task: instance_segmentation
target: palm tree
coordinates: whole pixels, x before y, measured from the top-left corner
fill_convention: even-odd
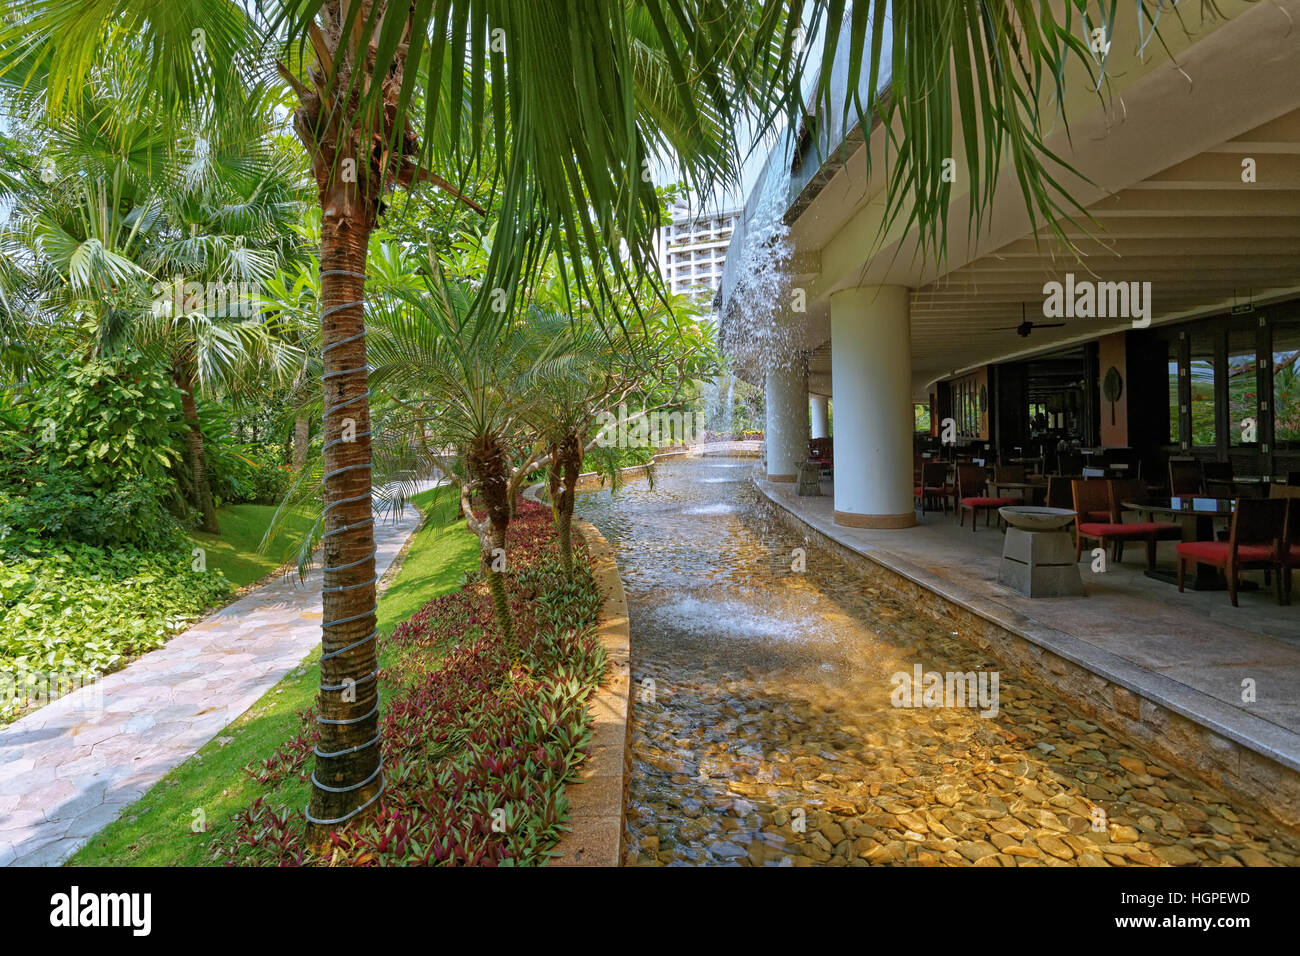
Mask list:
[[[479,295],[513,298],[549,243],[556,240],[583,285],[582,254],[610,253],[620,277],[650,272],[657,205],[649,175],[654,156],[675,154],[686,178],[700,196],[735,174],[741,120],[752,107],[759,132],[785,115],[792,129],[808,106],[801,94],[804,74],[829,58],[845,28],[851,37],[847,85],[867,76],[867,103],[855,98],[843,109],[903,126],[886,196],[933,236],[945,230],[949,188],[936,157],[949,156],[957,110],[964,114],[970,182],[993,182],[1005,155],[1013,159],[1027,203],[1053,222],[1063,195],[1043,144],[1039,103],[1063,82],[1067,59],[1096,64],[1078,29],[1114,14],[1104,0],[975,0],[960,4],[857,2],[845,18],[842,0],[408,0],[285,0],[254,4],[255,19],[238,0],[107,0],[88,7],[82,0],[22,0],[0,30],[0,79],[46,90],[47,107],[56,114],[73,104],[107,51],[135,44],[146,62],[148,97],[171,105],[220,104],[259,70],[267,39],[279,46],[278,72],[299,98],[293,123],[310,159],[323,216],[321,248],[326,540],[320,741],[309,819],[341,824],[374,802],[383,787],[378,747],[368,389],[363,305],[367,241],[388,191],[426,180],[450,186],[430,168],[437,159],[472,166],[487,138],[501,167],[500,230]],[[879,82],[887,20],[891,28],[894,74],[887,90]],[[832,71],[825,69],[812,96],[830,107]],[[822,57],[796,41],[821,29]],[[992,190],[972,191],[976,226]],[[1147,17],[1146,0],[1133,0],[1139,18]]]
[[[527,387],[537,395],[529,415],[546,446],[548,490],[565,574],[574,573],[571,532],[577,480],[590,453],[598,447],[602,436],[592,430],[602,414],[617,414],[631,396],[639,397],[638,417],[675,405],[687,383],[716,373],[712,344],[699,328],[686,322],[699,314],[696,305],[686,296],[675,296],[653,304],[623,339],[610,337],[610,321],[599,322],[591,315],[575,316],[539,307],[530,308],[528,319],[529,334],[540,342],[556,342],[555,353],[528,376]],[[613,448],[608,455],[596,455],[597,469],[615,480],[621,463]]]
[[[508,569],[506,535],[519,489],[545,455],[547,445],[533,425],[542,392],[534,387],[536,376],[558,358],[570,342],[565,335],[538,335],[550,331],[487,309],[475,308],[473,293],[466,284],[449,282],[439,270],[424,292],[401,294],[371,316],[376,333],[372,358],[374,387],[398,401],[405,412],[384,437],[382,470],[398,481],[384,493],[394,506],[405,494],[400,478],[435,470],[457,486],[466,524],[479,538],[482,571],[492,594],[497,621],[513,659],[519,656],[505,585]]]
[[[109,74],[56,126],[36,121],[45,138],[44,155],[17,186],[14,219],[0,233],[0,244],[27,263],[39,278],[42,322],[89,327],[91,348],[102,353],[137,347],[161,356],[181,397],[186,430],[186,487],[206,532],[219,533],[195,395],[234,381],[265,356],[282,361],[287,355],[272,345],[251,312],[253,289],[268,277],[286,251],[280,247],[293,209],[293,185],[267,139],[266,105],[251,97],[201,136],[192,124],[165,129],[154,112],[127,112],[122,90],[130,86],[129,65]]]

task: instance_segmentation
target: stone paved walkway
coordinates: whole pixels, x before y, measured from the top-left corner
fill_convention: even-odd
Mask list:
[[[98,683],[55,701],[0,730],[0,865],[60,865],[168,772],[199,749],[261,697],[319,643],[321,618],[320,572],[317,567],[302,584],[295,573],[254,591]],[[419,512],[409,507],[400,521],[376,521],[377,572],[386,571],[420,521]]]

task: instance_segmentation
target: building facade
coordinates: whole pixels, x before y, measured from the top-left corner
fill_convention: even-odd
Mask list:
[[[1113,26],[1107,99],[1082,70],[1066,74],[1061,104],[1069,122],[1052,127],[1045,146],[1073,167],[1068,190],[1087,215],[1063,224],[1071,249],[1029,218],[1011,166],[1001,170],[982,232],[951,231],[942,257],[923,255],[915,224],[886,219],[883,182],[889,132],[876,123],[866,131],[840,109],[855,91],[835,89],[836,102],[806,125],[816,135],[787,136],[771,150],[763,176],[747,200],[720,291],[721,339],[743,378],[768,389],[767,462],[769,479],[791,481],[808,452],[808,399],[829,396],[834,409],[835,522],[854,527],[901,528],[914,524],[915,407],[928,405],[936,444],[949,421],[957,449],[980,459],[1040,458],[1053,473],[1076,472],[1076,458],[1105,450],[1133,457],[1143,477],[1159,481],[1172,457],[1199,458],[1258,479],[1300,470],[1300,387],[1293,387],[1300,346],[1300,115],[1300,49],[1279,7],[1232,2],[1188,32],[1165,30],[1168,49],[1145,57],[1139,23],[1123,17]],[[780,209],[789,248],[788,285],[798,296],[778,305],[778,333],[753,327],[759,297],[746,289],[738,251],[772,205]],[[976,184],[956,179],[949,218],[965,224]],[[953,139],[955,169],[966,169],[959,115]],[[850,53],[846,33],[836,62]],[[1122,120],[1109,108],[1123,98]]]
[[[659,231],[657,242],[661,273],[670,291],[675,294],[688,294],[711,297],[719,288],[730,242],[740,214],[740,210],[732,209],[709,213],[693,211],[684,205],[676,205],[670,211],[673,222]]]

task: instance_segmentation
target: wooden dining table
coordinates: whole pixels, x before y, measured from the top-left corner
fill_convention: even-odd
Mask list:
[[[1121,502],[1124,508],[1156,519],[1171,520],[1182,525],[1183,541],[1213,541],[1215,536],[1214,525],[1217,520],[1230,520],[1236,508],[1236,499],[1199,496],[1174,496],[1170,497],[1153,497]],[[1210,565],[1198,563],[1194,576],[1188,576],[1184,587],[1190,586],[1193,590],[1222,590],[1226,588],[1226,582],[1221,572]],[[1177,584],[1177,569],[1156,568],[1145,571],[1146,576],[1168,583]],[[1247,590],[1255,588],[1254,582],[1243,581],[1240,588]]]

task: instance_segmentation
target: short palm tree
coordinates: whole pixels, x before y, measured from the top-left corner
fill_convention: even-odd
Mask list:
[[[591,452],[598,447],[603,434],[593,429],[603,414],[617,415],[630,397],[641,398],[636,415],[645,416],[678,403],[683,390],[693,381],[717,374],[712,342],[689,322],[698,315],[697,306],[686,296],[673,296],[652,304],[623,336],[611,335],[612,320],[598,321],[590,314],[573,315],[536,306],[528,311],[528,333],[538,342],[556,343],[553,354],[528,375],[527,388],[536,395],[528,415],[546,447],[548,491],[564,568],[570,576],[574,571],[571,531],[577,481]],[[613,447],[608,454],[596,455],[597,470],[615,480],[621,461]],[[615,306],[627,308],[627,301]]]
[[[533,386],[539,373],[557,359],[568,343],[567,337],[537,335],[539,329],[506,313],[476,307],[476,299],[468,284],[448,281],[439,269],[424,292],[399,294],[373,313],[372,381],[376,390],[399,401],[403,412],[381,441],[384,471],[395,483],[385,492],[394,503],[404,495],[402,478],[425,473],[442,475],[458,487],[463,517],[480,542],[481,568],[492,594],[498,624],[513,658],[519,657],[505,585],[508,570],[507,532],[517,494],[548,448],[533,424],[542,393]]]

